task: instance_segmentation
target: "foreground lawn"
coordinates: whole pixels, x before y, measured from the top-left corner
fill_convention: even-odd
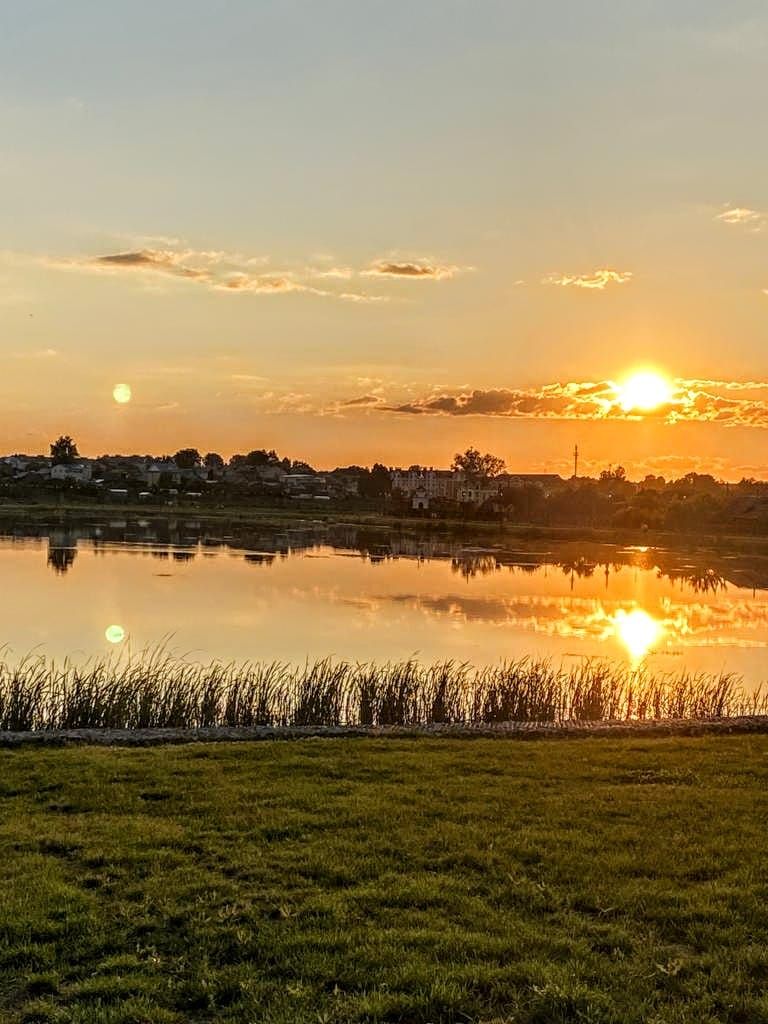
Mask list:
[[[0,753],[0,1021],[160,1024],[196,1022],[483,1022],[487,1024],[768,1022],[768,736],[654,741],[330,741],[118,750],[88,748]]]

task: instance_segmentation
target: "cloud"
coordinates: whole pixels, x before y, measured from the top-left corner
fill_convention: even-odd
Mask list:
[[[381,303],[385,303],[390,301],[388,296],[368,294],[369,293],[360,293],[342,292],[337,297],[343,301],[357,303],[370,303],[374,304]]]
[[[233,294],[270,295],[300,293],[358,304],[380,304],[390,301],[390,296],[343,288],[344,283],[356,277],[375,277],[381,280],[403,278],[409,279],[442,280],[468,269],[427,260],[378,260],[361,270],[329,261],[329,266],[304,266],[288,263],[289,269],[263,270],[270,258],[264,256],[252,257],[220,250],[202,250],[170,246],[161,248],[146,247],[128,249],[95,256],[66,258],[25,256],[21,254],[1,254],[3,259],[28,260],[54,269],[90,273],[128,274],[172,278],[198,284],[212,291]]]
[[[354,276],[355,272],[353,268],[347,267],[338,267],[334,266],[326,269],[311,268],[310,271],[311,276],[322,279],[350,280]]]
[[[241,272],[232,274],[215,284],[214,289],[222,291],[249,292],[257,294],[277,294],[296,291],[307,291],[311,290],[286,276],[280,275],[249,275]]]
[[[577,275],[551,274],[542,280],[542,284],[564,287],[574,287],[587,290],[603,290],[610,284],[626,284],[634,277],[631,271],[618,271],[607,268],[600,268],[588,274]]]
[[[21,359],[47,359],[59,357],[59,351],[53,348],[41,349],[14,353],[14,358]]]
[[[347,407],[367,407],[379,404],[382,400],[380,396],[368,394],[342,402],[340,406]]]
[[[168,250],[143,249],[138,251],[117,253],[97,257],[91,261],[94,267],[115,270],[136,270],[167,274],[175,276],[197,280],[209,278],[210,274],[208,270],[187,265],[193,253]]]
[[[736,207],[727,204],[715,217],[716,220],[729,225],[743,227],[753,232],[759,232],[763,230],[766,224],[766,217],[762,212],[745,207]]]
[[[614,381],[553,383],[534,389],[499,388],[463,390],[451,393],[433,393],[396,404],[383,404],[382,409],[390,413],[458,417],[473,416],[527,419],[613,421],[632,421],[653,420],[670,425],[689,422],[715,423],[727,426],[768,428],[768,383],[757,382],[688,380],[679,378],[672,381],[669,399],[652,410],[626,409],[622,402],[622,387]]]
[[[414,280],[441,280],[451,278],[465,269],[454,265],[439,264],[427,259],[409,260],[381,259],[375,261],[365,270],[361,271],[362,276],[403,278]]]

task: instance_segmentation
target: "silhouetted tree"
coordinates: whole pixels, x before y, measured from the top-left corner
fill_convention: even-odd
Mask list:
[[[361,497],[377,498],[382,497],[391,492],[391,481],[389,472],[385,466],[379,463],[375,463],[370,472],[364,470],[360,477],[358,487]]]
[[[195,448],[185,448],[176,452],[173,458],[177,466],[181,469],[193,469],[201,465],[202,459],[199,451]]]
[[[465,452],[455,454],[451,469],[465,473],[467,477],[476,479],[489,478],[499,475],[505,468],[504,460],[489,453],[481,454],[478,449],[470,447]]]
[[[61,435],[55,442],[50,445],[50,454],[54,465],[64,464],[65,465],[74,463],[79,456],[78,450],[76,444],[71,436],[67,435]]]
[[[223,457],[219,454],[214,452],[209,452],[204,456],[203,463],[207,469],[219,471],[223,469],[225,464]]]

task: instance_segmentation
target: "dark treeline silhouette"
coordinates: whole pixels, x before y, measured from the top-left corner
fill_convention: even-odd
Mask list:
[[[67,493],[81,500],[151,502],[166,505],[189,501],[197,505],[223,508],[256,505],[286,506],[301,501],[338,508],[442,520],[476,520],[551,527],[661,531],[698,535],[739,534],[768,535],[768,482],[747,478],[728,484],[710,474],[692,472],[671,481],[652,474],[632,482],[623,466],[605,468],[598,476],[563,479],[556,474],[514,473],[496,456],[471,447],[455,456],[450,470],[436,471],[415,464],[404,471],[392,471],[379,461],[370,466],[350,465],[322,471],[302,460],[279,455],[274,449],[259,448],[226,460],[219,454],[185,446],[171,455],[105,455],[83,460],[72,437],[64,434],[51,444],[49,456],[11,456],[0,459],[0,502],[44,502]]]
[[[598,479],[582,478],[564,481],[562,486],[548,490],[529,484],[503,490],[499,503],[506,519],[540,525],[597,528],[630,528],[700,534],[737,533],[768,535],[768,483],[747,478],[735,484],[724,483],[707,474],[691,473],[670,482],[659,476],[648,476],[640,482],[630,482],[622,468],[603,471]]]

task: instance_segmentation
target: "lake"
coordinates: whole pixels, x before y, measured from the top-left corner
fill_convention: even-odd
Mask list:
[[[481,664],[532,655],[562,660],[604,656],[665,671],[734,671],[754,685],[766,678],[765,655],[768,644],[768,558],[584,543],[516,542],[494,547],[349,526],[327,526],[309,521],[283,530],[185,519],[105,519],[98,523],[1,528],[0,559],[4,595],[1,640],[14,658],[30,651],[80,658],[128,647],[134,652],[167,638],[174,651],[200,658],[302,661],[330,655],[353,660],[454,659]]]

